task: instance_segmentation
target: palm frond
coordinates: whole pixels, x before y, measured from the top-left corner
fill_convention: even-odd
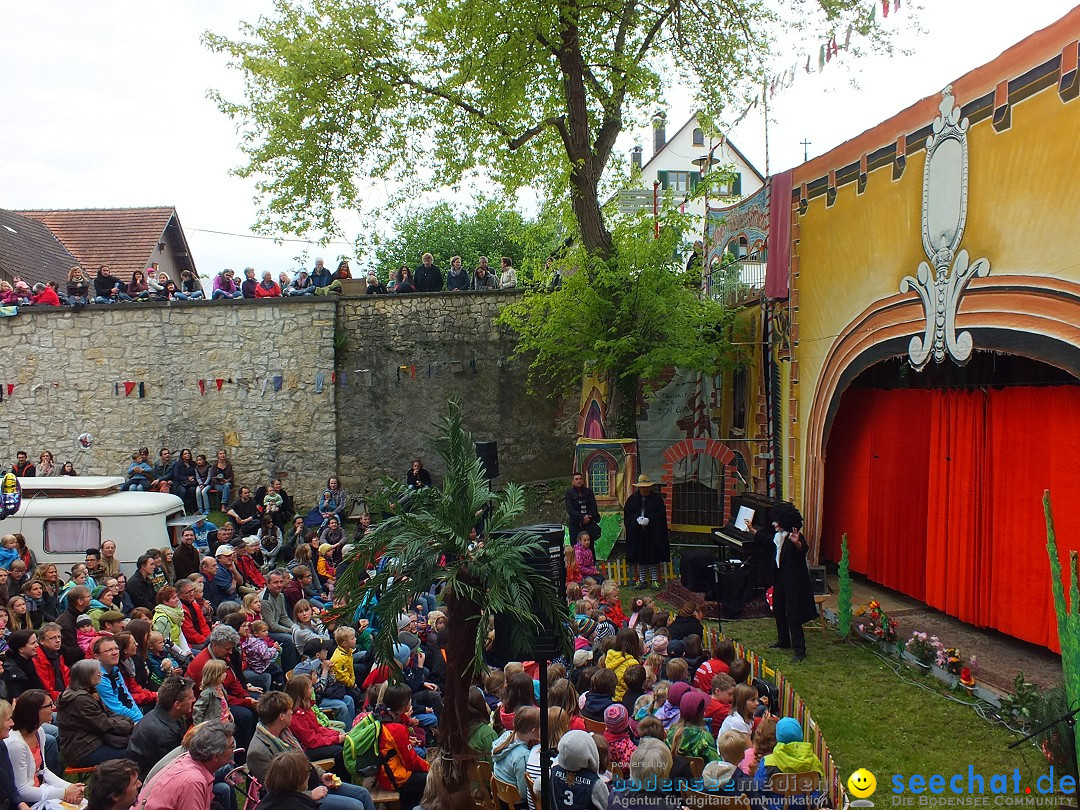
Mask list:
[[[537,535],[513,530],[525,508],[523,488],[511,483],[502,491],[492,492],[480,461],[476,458],[471,435],[463,427],[460,402],[451,399],[440,421],[440,435],[432,442],[446,469],[442,486],[410,491],[404,484],[384,477],[380,492],[369,505],[373,512],[389,515],[375,526],[354,550],[334,590],[344,616],[350,620],[362,607],[379,627],[375,637],[375,658],[382,663],[391,661],[398,634],[397,617],[414,606],[409,598],[439,583],[456,595],[463,604],[476,606],[478,620],[473,657],[466,668],[475,674],[483,665],[484,640],[489,623],[497,613],[507,615],[518,628],[537,628],[543,618],[557,625],[567,617],[551,578],[534,568],[529,561],[546,553]],[[485,513],[485,536],[480,543],[469,540],[480,513]],[[465,632],[468,616],[453,616],[450,632]],[[380,571],[368,580],[365,573],[379,563]]]

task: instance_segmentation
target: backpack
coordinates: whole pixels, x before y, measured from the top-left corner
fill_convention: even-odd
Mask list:
[[[383,727],[382,721],[374,714],[366,714],[361,717],[348,732],[343,741],[343,758],[346,769],[357,779],[374,776],[381,767],[391,785],[397,790],[398,785],[389,766],[389,755],[380,754],[380,742],[385,734],[390,734]]]

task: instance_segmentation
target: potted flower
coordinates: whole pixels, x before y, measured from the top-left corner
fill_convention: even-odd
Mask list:
[[[959,683],[969,694],[973,694],[975,687],[975,681],[972,675],[970,666],[964,666],[960,668],[959,679]]]
[[[920,631],[914,631],[908,640],[905,645],[906,650],[913,659],[916,664],[924,671],[929,671],[931,664],[934,660],[935,656],[935,651],[933,646],[927,633]]]
[[[892,619],[876,600],[872,600],[868,606],[868,612],[875,625],[872,631],[874,636],[891,652],[897,652],[898,632],[898,623]]]

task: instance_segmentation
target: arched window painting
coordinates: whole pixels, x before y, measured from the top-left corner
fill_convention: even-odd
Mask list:
[[[588,484],[598,499],[609,498],[613,497],[613,491],[615,471],[614,462],[608,455],[598,453],[590,459],[587,466]]]

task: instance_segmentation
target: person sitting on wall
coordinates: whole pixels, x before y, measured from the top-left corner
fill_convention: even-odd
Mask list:
[[[367,274],[366,285],[366,293],[370,295],[375,294],[387,294],[387,289],[379,280],[375,270],[369,270]]]
[[[255,287],[254,298],[276,298],[282,296],[281,287],[273,280],[271,271],[264,271],[262,275],[262,279]]]
[[[462,268],[462,259],[458,256],[453,256],[450,261],[450,270],[447,276],[446,286],[448,291],[464,291],[468,290],[470,281],[469,277]]]
[[[406,265],[402,265],[395,275],[393,288],[390,291],[403,294],[416,292],[417,290],[414,284],[412,271]]]
[[[316,288],[311,278],[306,269],[301,269],[288,287],[283,293],[288,296],[314,295]]]
[[[243,299],[254,299],[258,282],[256,278],[256,270],[252,267],[248,267],[244,269],[244,279],[240,286]]]
[[[233,270],[226,268],[214,278],[211,300],[226,299],[237,299],[242,297],[242,292],[235,279],[235,274]]]
[[[123,282],[119,279],[112,275],[110,268],[106,265],[101,265],[93,281],[95,296],[94,303],[113,303],[133,300],[125,291]]]
[[[199,300],[205,297],[202,287],[199,281],[191,271],[187,270],[182,270],[181,277],[180,292],[189,300]]]

